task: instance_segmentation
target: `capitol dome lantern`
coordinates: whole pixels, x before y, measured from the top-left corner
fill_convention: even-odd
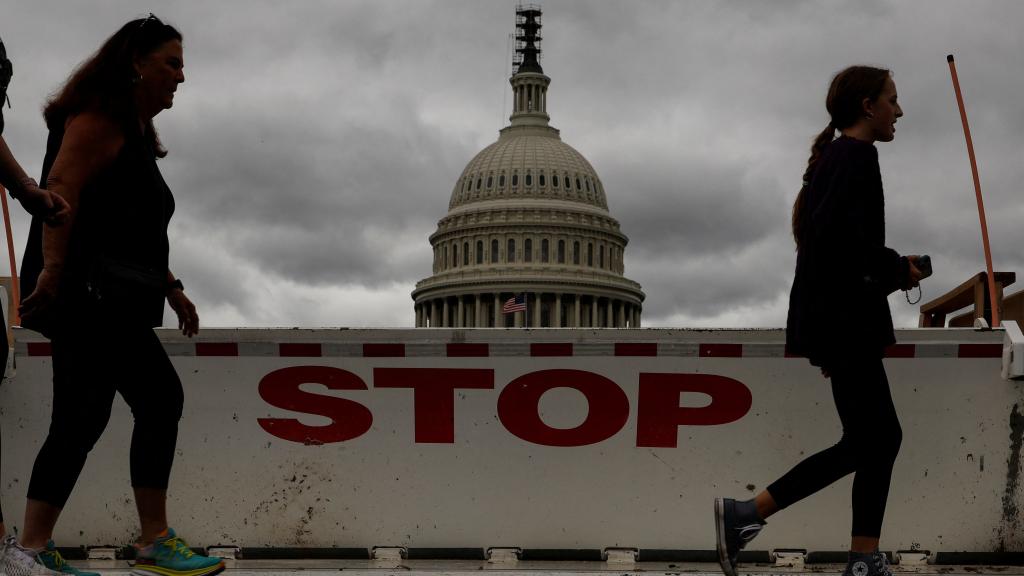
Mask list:
[[[644,296],[639,284],[624,277],[624,252],[628,240],[609,211],[604,186],[593,167],[580,153],[560,139],[559,131],[548,124],[547,96],[550,79],[540,66],[541,10],[533,5],[516,7],[516,52],[512,77],[513,107],[509,125],[500,130],[498,140],[478,153],[467,165],[453,188],[447,213],[429,239],[433,249],[433,275],[417,283],[414,293],[416,327],[639,327]]]

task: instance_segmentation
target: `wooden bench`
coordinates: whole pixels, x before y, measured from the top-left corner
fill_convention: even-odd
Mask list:
[[[974,319],[983,317],[991,324],[991,306],[989,301],[988,278],[987,272],[980,272],[949,292],[920,306],[919,327],[944,327],[947,315],[969,306],[973,306],[972,311],[955,318],[957,325],[973,326]],[[1003,307],[1003,289],[1016,281],[1015,272],[995,272],[996,297],[1002,313]]]

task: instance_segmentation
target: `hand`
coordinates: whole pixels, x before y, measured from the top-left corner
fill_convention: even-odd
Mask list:
[[[60,226],[66,222],[70,214],[70,207],[65,199],[59,195],[45,189],[39,188],[35,180],[28,178],[23,181],[16,196],[23,208],[31,214],[42,217],[49,226]]]
[[[35,290],[26,298],[23,301],[19,307],[19,314],[23,320],[27,320],[31,321],[34,317],[44,311],[52,304],[55,299],[59,280],[59,276],[57,272],[50,269],[44,268],[38,276]]]
[[[199,318],[194,305],[181,289],[174,288],[167,292],[167,301],[177,315],[179,324],[178,328],[182,330],[182,334],[191,337],[199,332]]]
[[[909,281],[907,289],[913,288],[919,286],[920,281],[924,278],[923,272],[917,268],[916,264],[919,257],[918,255],[908,255],[907,258],[909,265]]]

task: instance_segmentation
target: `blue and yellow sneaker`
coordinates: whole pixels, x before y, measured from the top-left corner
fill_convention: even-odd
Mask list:
[[[37,552],[36,556],[39,562],[45,567],[57,573],[75,576],[100,576],[99,573],[83,571],[76,568],[67,563],[56,548],[53,540],[49,540],[44,549]]]
[[[172,529],[168,528],[165,534],[158,537],[153,544],[136,549],[136,561],[132,574],[138,576],[209,576],[220,573],[225,567],[224,562],[218,558],[212,558],[194,553],[182,539],[178,537]]]

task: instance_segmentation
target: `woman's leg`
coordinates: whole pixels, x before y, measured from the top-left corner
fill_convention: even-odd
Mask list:
[[[53,406],[49,433],[36,458],[29,485],[24,528],[21,539],[24,546],[30,548],[43,548],[51,537],[54,526],[75,485],[89,453],[107,425],[114,394],[114,388],[103,369],[99,347],[93,344],[101,339],[92,334],[68,334],[54,338],[52,343],[53,357]]]
[[[886,504],[892,469],[902,440],[902,434],[881,359],[843,363],[830,367],[833,396],[843,428],[843,438],[835,445],[805,459],[767,489],[778,509],[784,508],[814,493],[850,473],[855,472],[852,495],[853,520],[851,550],[868,552],[876,550]]]
[[[120,382],[119,390],[132,411],[134,419],[130,459],[131,479],[140,520],[140,544],[149,544],[167,529],[166,494],[177,439],[178,425],[182,413],[183,393],[180,381],[156,334],[149,328],[133,336],[133,377]]]

